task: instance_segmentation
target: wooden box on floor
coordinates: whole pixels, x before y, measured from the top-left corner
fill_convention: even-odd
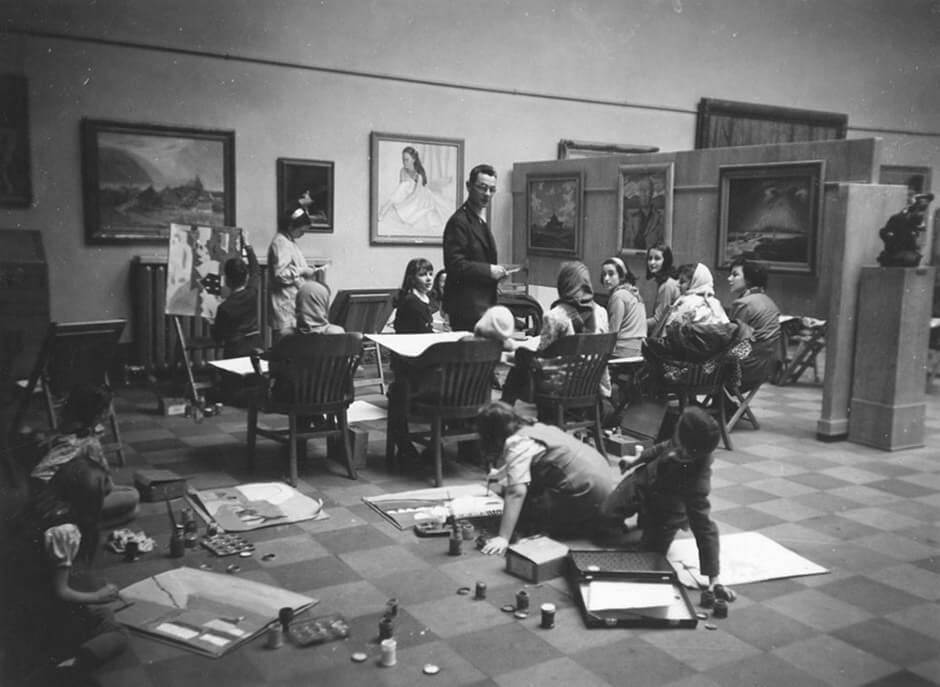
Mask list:
[[[367,467],[367,460],[369,437],[369,432],[365,429],[354,426],[350,426],[348,431],[350,439],[352,451],[352,462],[354,467],[358,469]],[[343,449],[339,435],[335,435],[327,437],[327,454],[329,458],[343,462]]]
[[[925,374],[935,268],[929,267],[907,268],[893,267],[863,267],[860,280],[852,394],[849,422],[849,441],[889,450],[895,450],[923,446],[925,427]]]

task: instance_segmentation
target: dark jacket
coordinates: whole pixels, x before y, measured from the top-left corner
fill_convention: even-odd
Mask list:
[[[258,319],[258,285],[260,277],[258,262],[252,247],[246,245],[249,271],[249,277],[245,288],[232,294],[219,305],[211,331],[213,339],[224,347],[225,358],[248,355],[253,349],[262,347],[262,343]]]
[[[491,265],[497,264],[497,252],[494,238],[489,227],[466,202],[450,218],[445,227],[443,237],[443,250],[447,281],[444,291],[443,310],[447,312],[454,330],[473,329],[473,325],[488,308],[496,304],[498,282],[491,277]]]

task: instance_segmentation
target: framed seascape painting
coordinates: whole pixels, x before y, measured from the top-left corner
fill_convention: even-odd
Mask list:
[[[733,259],[740,256],[764,263],[771,271],[816,273],[825,164],[822,160],[786,163],[721,166],[719,175],[720,197],[717,265],[727,269]]]
[[[577,258],[581,258],[581,247],[583,200],[582,194],[583,182],[581,173],[530,174],[526,178],[527,220],[527,249],[530,254]]]
[[[334,162],[324,161],[278,158],[277,163],[277,219],[279,223],[284,221],[288,213],[295,208],[298,204],[305,208],[311,219],[311,227],[305,231],[316,233],[333,233],[333,216]]]
[[[82,123],[82,151],[83,193],[86,239],[89,243],[137,242],[163,243],[168,240],[171,222],[189,225],[231,226],[235,223],[234,150],[234,132],[84,119]]]
[[[674,164],[657,164],[620,165],[619,170],[619,225],[620,246],[621,250],[643,253],[649,248],[661,242],[671,244],[672,236],[673,192]]]
[[[462,139],[454,139],[373,132],[371,136],[371,182],[370,243],[407,245],[418,244],[442,245],[443,226],[463,201],[463,175],[464,143]]]

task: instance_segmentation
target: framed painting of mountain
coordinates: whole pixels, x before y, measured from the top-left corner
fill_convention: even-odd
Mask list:
[[[82,122],[82,153],[83,191],[86,243],[146,242],[163,244],[168,240],[171,223],[212,226],[233,226],[235,222],[234,155],[234,132],[86,119]]]

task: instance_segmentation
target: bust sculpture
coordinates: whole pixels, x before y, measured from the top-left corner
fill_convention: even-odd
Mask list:
[[[877,259],[880,266],[916,267],[922,259],[918,244],[919,235],[926,230],[925,216],[927,208],[934,198],[933,193],[920,193],[914,195],[909,205],[900,212],[890,217],[884,227],[879,230],[879,237],[884,241],[884,249]]]

